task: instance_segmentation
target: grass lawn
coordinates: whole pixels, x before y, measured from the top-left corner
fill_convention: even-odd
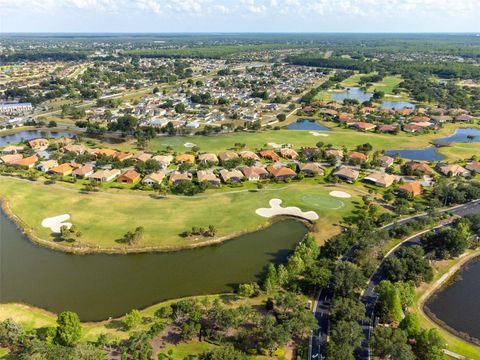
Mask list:
[[[480,152],[480,142],[473,142],[471,143],[453,143],[452,146],[442,147],[437,150],[440,154],[451,160],[457,160],[468,159],[475,155],[479,156]]]
[[[337,223],[354,208],[352,203],[360,193],[352,186],[350,191],[354,197],[340,200],[331,198],[328,193],[334,189],[325,185],[296,183],[272,186],[257,192],[234,190],[230,192],[201,194],[194,197],[181,197],[171,195],[167,198],[159,199],[152,198],[144,193],[123,191],[118,193],[103,192],[83,194],[77,190],[65,187],[58,183],[54,185],[45,185],[41,182],[32,182],[11,178],[2,178],[0,185],[0,195],[8,200],[12,211],[37,235],[43,239],[52,240],[51,230],[40,226],[43,218],[66,214],[71,214],[71,221],[83,235],[78,240],[85,245],[103,248],[123,248],[127,246],[115,241],[122,238],[127,231],[132,231],[138,226],[144,226],[144,236],[139,247],[149,247],[153,246],[168,249],[194,245],[209,239],[198,239],[184,238],[178,235],[194,226],[208,227],[212,223],[217,229],[217,236],[225,236],[251,231],[267,224],[270,220],[256,215],[255,210],[261,207],[268,207],[269,199],[278,198],[283,199],[283,206],[298,206],[304,211],[315,210],[319,215],[316,237],[321,242],[338,231]],[[315,197],[315,201],[309,201],[310,197]]]

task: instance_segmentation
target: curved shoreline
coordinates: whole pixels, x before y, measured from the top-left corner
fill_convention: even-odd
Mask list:
[[[454,265],[433,284],[427,288],[425,292],[418,301],[417,307],[423,317],[424,316],[442,330],[447,332],[450,335],[473,346],[480,348],[480,339],[477,339],[467,334],[455,329],[436,317],[428,308],[426,304],[428,300],[444,287],[467,263],[479,257],[480,257],[480,249],[470,254],[466,253],[463,254],[458,262]]]
[[[69,246],[64,244],[58,243],[41,238],[34,233],[26,223],[11,210],[8,200],[0,196],[1,209],[8,219],[12,221],[21,232],[34,244],[53,250],[77,255],[98,254],[126,254],[153,253],[157,252],[161,253],[187,250],[219,244],[233,239],[237,237],[255,232],[266,228],[272,225],[276,222],[286,218],[292,218],[303,223],[307,227],[308,231],[313,231],[314,223],[302,218],[291,216],[277,216],[270,219],[264,224],[253,229],[237,232],[223,236],[215,237],[211,239],[193,244],[177,246],[156,246],[142,247],[120,248],[107,248],[97,247],[90,245],[83,244],[80,246]]]

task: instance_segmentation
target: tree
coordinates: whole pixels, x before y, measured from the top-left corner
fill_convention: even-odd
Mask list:
[[[332,322],[336,322],[341,320],[355,322],[359,322],[365,319],[365,306],[360,300],[356,299],[340,297],[335,297],[332,304],[330,308],[330,317]]]
[[[415,338],[419,335],[421,330],[420,325],[420,321],[418,315],[414,313],[405,316],[400,323],[400,328],[405,331],[409,338]]]
[[[412,351],[411,347],[407,343],[407,336],[402,330],[389,327],[377,326],[373,331],[370,345],[375,355],[383,359],[408,360],[414,360],[415,356]]]
[[[417,285],[423,281],[430,282],[433,278],[433,271],[431,266],[428,261],[424,257],[424,251],[420,246],[416,245],[409,247],[401,247],[396,254],[396,257],[390,257],[385,260],[384,268],[387,279],[393,282],[400,281],[409,282],[407,281],[412,281]]]
[[[427,330],[422,330],[416,338],[416,343],[413,349],[416,356],[421,360],[440,360],[444,359],[443,349],[445,346],[445,342],[441,337],[436,329],[431,329]]]
[[[128,313],[126,314],[124,318],[123,323],[125,330],[130,330],[134,328],[139,325],[140,322],[142,317],[140,311],[135,309],[133,309]]]
[[[55,338],[54,342],[57,344],[71,347],[78,343],[81,336],[81,326],[79,318],[77,314],[69,311],[66,311],[59,314],[57,318],[57,326]]]
[[[340,262],[336,267],[332,275],[332,285],[337,294],[340,296],[346,297],[354,295],[355,292],[363,287],[366,281],[366,279],[361,270],[358,266],[350,262]]]
[[[398,290],[391,282],[387,281],[381,281],[379,285],[376,286],[375,290],[378,294],[378,300],[376,304],[376,312],[380,318],[382,322],[387,323],[400,322],[402,318],[402,306],[401,301],[400,294]]]
[[[274,292],[277,288],[278,285],[277,272],[274,265],[271,262],[268,266],[267,271],[263,284],[263,289],[268,293]]]
[[[286,115],[284,113],[280,113],[276,116],[279,121],[282,122],[286,120]]]
[[[175,109],[176,113],[177,113],[181,114],[185,112],[185,106],[184,104],[180,102],[181,103],[176,104]]]
[[[240,284],[238,290],[238,295],[242,297],[252,297],[258,294],[259,288],[259,287],[256,283],[247,283],[243,284]]]
[[[222,347],[202,353],[199,357],[200,360],[226,360],[224,359],[233,360],[248,360],[248,356],[245,354],[234,349],[233,346],[225,346],[227,347]]]
[[[47,126],[50,128],[58,127],[57,126],[57,122],[52,120],[50,121],[49,122]]]
[[[342,320],[335,323],[332,327],[330,335],[330,341],[328,345],[327,353],[328,359],[338,359],[347,360],[354,359],[353,355],[353,351],[360,345],[363,338],[362,331],[358,322],[351,322]]]
[[[425,248],[427,252],[430,251],[434,252],[436,257],[440,259],[446,259],[452,257],[456,257],[464,253],[469,245],[470,229],[469,230],[468,220],[463,220],[463,219],[456,222],[453,228],[444,228],[436,232],[432,232],[425,234],[422,238],[422,244]]]

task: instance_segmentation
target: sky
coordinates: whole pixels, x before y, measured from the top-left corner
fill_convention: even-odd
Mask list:
[[[480,0],[0,0],[0,32],[480,32]]]

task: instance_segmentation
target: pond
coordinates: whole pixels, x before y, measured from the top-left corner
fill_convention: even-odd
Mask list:
[[[476,128],[457,128],[454,134],[451,135],[443,138],[438,139],[434,140],[443,143],[460,142],[464,143],[469,142],[480,142],[480,129]]]
[[[480,296],[480,258],[476,258],[465,265],[459,272],[455,281],[441,290],[429,299],[426,306],[437,318],[456,331],[461,332],[480,340],[480,304],[479,300]]]
[[[55,131],[33,130],[25,130],[9,135],[3,135],[0,131],[0,146],[4,146],[8,144],[18,143],[27,140],[44,137],[47,138],[73,137],[75,135],[69,132]]]
[[[341,102],[346,99],[353,99],[357,100],[361,103],[365,101],[371,100],[373,93],[369,92],[366,92],[357,87],[350,87],[345,90],[340,92],[332,92],[331,95],[332,100],[335,101]]]
[[[5,215],[0,212],[0,302],[4,303],[13,302],[24,303],[43,308],[56,313],[66,310],[76,311],[83,321],[94,321],[122,315],[134,308],[140,309],[167,299],[179,298],[191,295],[230,292],[236,284],[257,281],[269,262],[283,263],[296,245],[307,234],[307,228],[303,223],[290,219],[280,221],[263,230],[241,236],[217,245],[174,252],[119,255],[96,254],[84,255],[74,255],[50,250],[36,245],[27,239]]]
[[[311,130],[328,131],[331,129],[318,123],[313,119],[301,118],[303,119],[298,119],[296,122],[292,123],[287,126],[287,129],[292,130]]]
[[[389,109],[398,110],[406,108],[413,109],[415,109],[415,104],[409,102],[401,101],[382,101],[382,104],[381,109]]]
[[[437,148],[434,146],[430,146],[422,149],[414,149],[392,150],[385,150],[385,154],[392,156],[398,155],[403,158],[406,159],[424,161],[439,161],[444,160],[444,157],[437,152]]]

